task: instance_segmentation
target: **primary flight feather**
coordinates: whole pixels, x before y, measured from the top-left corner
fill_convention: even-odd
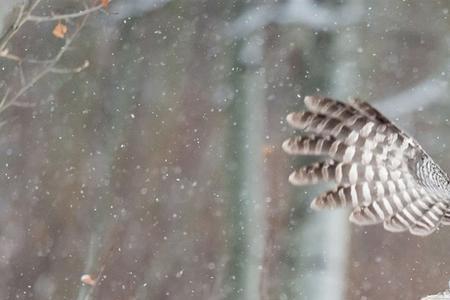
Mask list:
[[[306,111],[292,113],[287,116],[288,123],[293,127],[305,131],[304,135],[296,136],[285,141],[282,146],[285,152],[292,155],[326,155],[328,159],[298,169],[289,176],[289,180],[292,184],[301,186],[316,183],[320,181],[333,181],[337,184],[336,188],[320,195],[313,200],[311,206],[315,209],[335,208],[350,205],[354,208],[350,216],[350,221],[359,225],[383,224],[386,230],[397,232],[409,230],[414,235],[428,235],[435,231],[440,224],[450,225],[450,189],[448,176],[431,158],[414,139],[409,136],[369,104],[354,98],[348,103],[321,97],[309,96],[305,98]]]

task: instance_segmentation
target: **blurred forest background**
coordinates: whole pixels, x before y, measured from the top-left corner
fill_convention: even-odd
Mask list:
[[[419,140],[443,167],[450,171],[449,96],[450,38],[449,1],[351,0],[144,0],[86,1],[87,7],[97,7],[57,64],[19,96],[14,104],[1,108],[0,151],[0,299],[223,299],[413,299],[445,289],[450,278],[450,227],[425,238],[385,232],[380,226],[360,228],[349,224],[346,210],[318,213],[309,210],[309,201],[325,187],[302,189],[291,187],[286,180],[293,166],[307,161],[293,161],[279,149],[281,142],[293,133],[284,120],[288,112],[301,109],[304,95],[319,94],[344,99],[352,95],[367,99]],[[0,44],[0,100],[6,95],[6,103],[37,75],[43,60],[46,67],[85,19],[81,17],[48,21],[30,18],[5,45]],[[42,0],[32,13],[37,17],[76,13],[86,9],[80,0]],[[0,30],[4,39],[19,15],[21,5],[37,1],[0,0]]]

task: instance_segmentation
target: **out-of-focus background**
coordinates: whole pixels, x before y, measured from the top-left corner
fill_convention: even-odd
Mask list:
[[[448,83],[450,60],[450,1],[262,0],[117,0],[91,15],[87,24],[65,54],[62,64],[73,66],[89,59],[90,67],[78,73],[48,74],[20,98],[35,107],[11,107],[1,114],[0,147],[0,299],[415,299],[444,289],[450,277],[450,228],[444,228],[427,238],[385,232],[380,226],[360,228],[349,224],[347,210],[319,213],[310,211],[309,200],[327,187],[294,188],[286,180],[293,167],[308,161],[292,159],[280,151],[280,143],[293,133],[284,120],[288,112],[302,109],[304,95],[319,94],[344,99],[352,95],[366,99],[414,136],[445,169],[450,170],[450,104]],[[56,22],[26,23],[8,46],[9,52],[31,60],[46,60],[64,43],[51,34]],[[20,88],[21,69],[14,60],[0,58],[0,96]],[[80,0],[42,1],[34,14],[47,16],[80,11]],[[19,1],[0,0],[1,31],[5,33],[17,17]],[[82,284],[80,277],[84,274],[96,281],[96,285]],[[78,19],[66,23],[71,31],[79,23]]]

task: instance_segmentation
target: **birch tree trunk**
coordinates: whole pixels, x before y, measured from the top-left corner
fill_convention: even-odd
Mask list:
[[[309,256],[303,257],[300,252],[303,269],[309,270],[300,282],[300,288],[296,299],[345,299],[346,279],[346,272],[348,256],[349,232],[348,211],[343,209],[326,212],[311,212],[311,216],[301,228],[301,236],[299,240],[299,246]],[[345,33],[335,34],[321,33],[321,35],[329,36],[329,42],[320,46],[329,49],[322,54],[326,56],[323,62],[322,75],[330,84],[318,93],[340,99],[345,99],[350,95],[354,95],[358,89],[359,83],[358,75],[359,71],[357,61],[352,53],[361,45],[357,27],[348,27]],[[324,192],[323,186],[315,190],[314,194]],[[314,196],[309,194],[308,201]],[[327,66],[327,61],[331,61],[331,65]],[[310,259],[312,254],[317,259]],[[353,5],[352,1],[345,5]],[[321,263],[316,263],[318,258]]]
[[[231,209],[234,230],[232,234],[232,252],[230,260],[230,271],[232,292],[229,299],[261,299],[261,276],[263,264],[265,226],[264,213],[264,206],[266,179],[264,172],[263,149],[266,124],[266,110],[265,93],[263,87],[265,83],[265,72],[258,62],[245,60],[244,56],[249,47],[258,53],[262,51],[262,45],[260,36],[255,36],[254,42],[244,47],[240,41],[236,50],[234,71],[238,73],[233,80],[233,89],[236,94],[232,107],[233,117],[231,124],[231,135],[230,144],[232,157],[233,171],[231,186],[233,203]]]

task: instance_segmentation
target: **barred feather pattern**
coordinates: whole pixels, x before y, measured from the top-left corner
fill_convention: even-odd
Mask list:
[[[282,144],[283,151],[291,155],[305,155],[328,156],[327,159],[299,168],[288,177],[292,184],[299,186],[315,184],[321,181],[334,181],[337,187],[318,196],[311,203],[312,208],[319,210],[349,206],[353,207],[349,220],[359,225],[369,225],[382,223],[386,230],[394,232],[408,231],[412,234],[423,236],[428,235],[438,229],[440,225],[450,225],[450,186],[448,176],[431,158],[418,143],[368,103],[357,99],[352,99],[346,103],[323,97],[309,96],[304,99],[307,111],[290,113],[287,117],[287,122],[295,129],[302,130],[304,134],[292,137]]]

